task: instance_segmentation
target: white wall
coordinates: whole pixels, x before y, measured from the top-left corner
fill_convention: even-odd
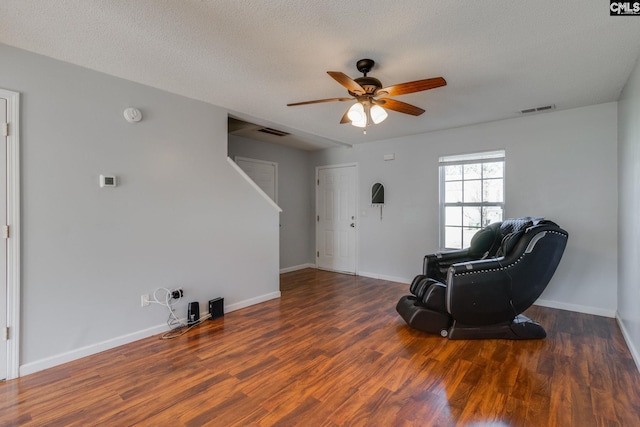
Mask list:
[[[184,317],[188,300],[201,302],[201,313],[205,313],[207,300],[224,296],[227,311],[279,295],[278,260],[278,213],[249,186],[227,162],[227,111],[217,107],[2,45],[0,45],[0,86],[21,93],[22,249],[22,281],[21,374],[27,373],[166,329],[167,310],[159,306],[140,308],[140,296],[159,287],[184,287],[185,299],[177,308],[177,314]],[[100,190],[97,179],[100,173],[116,174],[121,182],[117,188]],[[126,122],[121,114],[128,105],[142,109],[144,120],[136,125]]]
[[[229,135],[229,157],[239,156],[278,163],[278,204],[282,209],[280,216],[280,268],[284,271],[291,269],[315,264],[314,251],[315,234],[309,232],[315,224],[312,220],[314,215],[314,195],[308,191],[308,172],[311,167],[310,162],[309,152],[283,146],[232,135]]]
[[[438,250],[438,160],[439,156],[499,149],[506,149],[506,217],[515,217],[529,215],[544,216],[558,223],[570,233],[568,246],[556,274],[543,294],[539,303],[556,307],[610,316],[614,315],[617,304],[617,107],[615,102],[582,108],[555,112],[358,145],[350,149],[331,149],[314,154],[313,165],[321,165],[357,162],[360,170],[359,249],[359,274],[407,282],[422,270],[422,255]],[[378,209],[370,206],[370,186],[378,180],[385,185],[386,204],[381,222]],[[382,155],[395,152],[395,161],[384,161]]]
[[[628,81],[622,93],[619,103],[619,119],[618,123],[619,143],[619,248],[618,272],[619,276],[618,301],[618,318],[637,365],[640,369],[640,310],[638,306],[640,297],[640,186],[640,64],[637,64]]]

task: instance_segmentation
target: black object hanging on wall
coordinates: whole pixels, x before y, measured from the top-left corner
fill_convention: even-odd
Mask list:
[[[375,183],[372,187],[371,194],[372,192],[371,198],[371,202],[373,206],[380,205],[380,218],[382,221],[382,208],[385,202],[385,196],[384,185],[380,183]]]
[[[372,194],[371,203],[375,205],[379,204],[383,204],[385,203],[384,198],[385,200],[384,189],[384,185],[380,183],[375,183],[372,187]]]

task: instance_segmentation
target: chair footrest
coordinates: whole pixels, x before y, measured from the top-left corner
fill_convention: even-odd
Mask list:
[[[421,305],[414,296],[404,296],[398,302],[396,306],[396,310],[409,326],[413,328],[424,332],[441,335],[446,337],[452,322],[451,317],[446,313],[435,311],[427,308]]]

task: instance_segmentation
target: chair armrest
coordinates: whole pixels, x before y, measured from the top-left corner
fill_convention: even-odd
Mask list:
[[[455,263],[464,262],[472,259],[469,253],[469,248],[447,251],[427,255],[424,257],[423,268],[423,275],[445,282],[448,267]]]

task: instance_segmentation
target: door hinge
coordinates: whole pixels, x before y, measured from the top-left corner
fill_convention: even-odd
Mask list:
[[[318,180],[317,178],[317,184],[319,187],[320,182],[319,178]]]
[[[9,225],[5,225],[3,228],[3,236],[6,240],[7,239],[10,237],[10,227]]]
[[[1,131],[4,137],[9,136],[9,124],[7,123],[2,123],[1,126]]]
[[[317,257],[321,256],[319,255],[319,251],[317,251]]]
[[[317,222],[319,222],[319,215],[317,215]]]
[[[3,339],[6,341],[10,340],[9,339],[9,327],[8,327],[4,328],[3,336],[4,335]]]

